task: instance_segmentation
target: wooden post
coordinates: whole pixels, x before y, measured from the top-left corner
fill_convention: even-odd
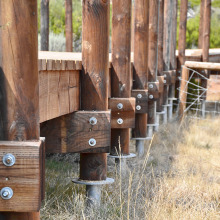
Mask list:
[[[152,82],[156,82],[157,78],[157,68],[158,48],[157,44],[158,42],[158,24],[159,4],[158,0],[150,0],[149,9],[149,45],[148,64],[148,71],[149,69],[148,75],[148,79],[149,83]],[[148,136],[152,136],[152,132],[149,130],[152,130],[152,125],[155,125],[156,121],[156,102],[151,100],[149,95],[148,110],[148,123],[151,127],[148,126]]]
[[[199,32],[198,47],[200,49],[202,49],[203,37],[203,33],[204,19],[203,21],[204,17],[204,6],[205,0],[201,0],[200,9],[200,19],[199,28]]]
[[[211,0],[205,0],[204,3],[204,11],[203,26],[203,30],[202,47],[202,61],[205,62],[209,62],[209,56],[210,38],[210,34],[211,16]],[[201,86],[206,89],[208,81],[206,79],[202,79],[201,82]],[[207,93],[203,93],[205,94],[202,97],[204,102],[205,102]],[[208,78],[209,78],[210,72],[206,70],[205,70],[207,77]]]
[[[108,78],[109,70],[108,72],[109,54],[109,0],[99,0],[93,1],[87,0],[83,0],[83,21],[82,38],[83,36],[82,45],[82,61],[83,69],[82,73],[81,90],[81,110],[95,110],[99,111],[104,110],[108,110],[108,99],[107,88]],[[80,180],[105,180],[107,175],[107,153],[82,153],[80,157]]]
[[[72,52],[73,50],[73,35],[72,31],[73,33],[72,26],[72,0],[65,0],[65,7],[66,11],[65,16],[65,25],[66,41],[66,52]]]
[[[1,118],[0,135],[0,139],[3,140],[10,141],[39,140],[39,95],[38,70],[37,17],[37,0],[30,1],[26,0],[16,1],[8,0],[6,1],[0,1],[0,82],[0,93],[1,98],[0,107]],[[24,213],[2,212],[0,215],[0,219],[13,220],[40,220],[39,213]]]
[[[163,36],[164,18],[164,0],[160,0],[159,11],[159,24],[158,41],[158,76],[163,76]],[[157,112],[162,112],[163,110],[162,106],[163,104],[163,93],[160,93],[159,98],[157,102]]]
[[[44,51],[48,51],[49,49],[49,0],[41,0],[41,50]]]
[[[187,93],[188,87],[189,73],[189,69],[185,66],[183,66],[182,69],[182,74],[181,78],[182,78],[180,90],[180,96],[179,94],[180,100],[179,107],[179,111],[178,116],[179,114],[179,118],[181,121],[184,117],[184,110],[186,109]]]
[[[149,0],[136,0],[135,3],[135,12],[134,17],[135,15],[135,19],[134,26],[135,24],[134,43],[134,58],[133,89],[147,89],[148,77],[148,42],[149,14]],[[140,138],[145,138],[147,133],[147,114],[136,114],[135,123],[135,129],[133,129],[133,137]]]
[[[112,97],[127,98],[131,97],[131,68],[130,64],[131,42],[131,0],[113,0],[112,3],[112,60],[111,89],[111,93]],[[111,136],[111,154],[116,155],[120,152],[121,147],[121,154],[130,155],[129,149],[130,133],[130,129],[112,129]]]
[[[179,70],[183,64],[184,66],[185,58],[186,40],[186,34],[187,18],[188,0],[181,0],[180,9],[180,15],[179,32],[178,50]]]

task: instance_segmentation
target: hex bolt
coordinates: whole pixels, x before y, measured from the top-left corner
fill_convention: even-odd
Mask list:
[[[89,145],[91,146],[95,146],[96,144],[96,140],[93,138],[92,137],[89,141]]]
[[[153,89],[154,85],[153,87],[153,84],[149,84],[149,88],[152,89]]]
[[[95,117],[91,117],[89,121],[90,124],[92,125],[96,125],[97,123],[97,119]]]
[[[155,97],[153,95],[149,95],[149,98],[152,99]]]
[[[9,187],[5,187],[1,189],[0,194],[2,199],[7,200],[11,199],[13,195],[13,190]]]
[[[142,97],[142,94],[138,94],[137,97],[139,99],[143,98]]]
[[[122,103],[118,103],[117,108],[121,110],[122,108],[123,110],[123,104]]]
[[[117,122],[119,125],[123,124],[123,119],[119,118],[117,121]]]
[[[7,155],[6,153],[3,157],[3,163],[4,165],[9,167],[14,165],[16,160],[15,159],[14,155],[13,155],[9,153]]]
[[[137,105],[136,108],[136,110],[139,110],[137,111],[141,110],[141,106],[139,105]]]

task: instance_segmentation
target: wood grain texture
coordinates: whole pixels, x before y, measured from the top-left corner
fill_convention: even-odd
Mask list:
[[[38,48],[37,44],[38,40],[37,31],[37,0],[31,1],[27,0],[15,1],[9,0],[7,1],[0,1],[0,49],[0,82],[1,100],[0,104],[1,122],[1,126],[0,131],[1,135],[0,139],[9,141],[14,140],[18,141],[29,140],[39,140],[39,94],[38,71]],[[1,212],[0,216],[5,219],[10,219],[25,220],[29,219],[40,220],[39,212],[28,213],[26,212],[19,213],[13,212]]]
[[[187,18],[188,0],[181,0],[180,7],[180,15],[179,32],[179,37],[178,48],[178,52],[179,70],[182,64],[183,65],[184,65],[185,59],[186,40],[186,32]]]
[[[72,21],[72,0],[65,0],[65,26],[66,42],[66,51],[68,52],[72,52],[73,50],[73,38]]]
[[[134,128],[135,126],[135,98],[112,98],[110,99],[109,100],[109,109],[111,109],[111,127],[114,128]],[[123,106],[123,108],[122,109],[118,109],[117,105],[119,104],[120,102]],[[118,124],[117,120],[119,119],[119,118],[123,120],[123,122],[122,124]]]
[[[39,71],[39,90],[40,96],[39,94],[40,101],[39,99],[40,107],[40,121],[41,123],[48,120],[79,110],[80,100],[80,72],[76,70],[74,71],[63,70],[59,71]]]
[[[131,94],[132,96],[132,97],[136,98],[136,106],[135,110],[136,112],[134,113],[138,114],[142,114],[145,113],[145,115],[148,111],[148,90],[132,90]],[[137,106],[140,106],[141,108],[139,111],[137,108]]]
[[[179,119],[182,120],[184,116],[184,111],[186,107],[187,93],[188,87],[189,73],[189,69],[184,66],[183,66],[182,70],[182,74],[181,76],[182,80],[181,81],[180,94],[179,98],[180,97],[179,109],[178,116],[179,114]]]
[[[97,110],[106,111],[108,108],[108,94],[109,60],[109,26],[110,20],[109,15],[110,4],[109,0],[98,0],[94,1],[88,0],[83,0],[82,3],[83,10],[82,41],[82,65],[83,65],[81,89],[81,108],[84,110]],[[81,154],[80,157],[81,162],[80,165],[80,179],[87,180],[105,180],[107,176],[107,155],[98,153],[92,154],[86,153],[88,154]]]
[[[202,70],[200,69],[206,70],[204,69],[211,70],[220,70],[220,63],[203,62],[196,62],[190,61],[186,61],[185,63],[185,67],[186,66],[193,69],[197,69]]]
[[[41,50],[44,51],[48,51],[49,49],[49,0],[41,0],[41,27],[40,31],[41,37]]]
[[[135,1],[134,10],[134,47],[133,80],[133,89],[138,89],[145,90],[147,89],[148,77],[148,52],[149,18],[149,0],[137,0]],[[147,114],[136,114],[135,119],[135,129],[132,130],[132,133],[133,137],[146,137],[147,133]]]
[[[0,190],[4,187],[10,187],[13,191],[13,196],[10,200],[6,200],[0,199],[0,211],[7,211],[24,212],[39,211],[41,202],[41,189],[42,183],[41,168],[41,158],[42,154],[41,145],[41,141],[31,142],[16,142],[0,141],[0,155],[1,161],[5,154],[10,153],[14,155],[16,159],[15,164],[11,167],[7,167],[2,163],[0,163]]]

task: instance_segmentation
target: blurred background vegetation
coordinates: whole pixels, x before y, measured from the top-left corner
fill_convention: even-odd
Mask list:
[[[50,51],[65,51],[65,4],[64,6],[65,0],[50,0]],[[186,39],[187,43],[187,48],[190,49],[197,48],[198,46],[199,27],[200,13],[200,4],[201,0],[189,0],[188,14],[187,29]],[[72,0],[73,2],[73,48],[73,52],[81,52],[81,38],[82,38],[81,34],[82,26],[82,5],[81,0]],[[211,27],[210,48],[220,48],[220,4],[220,0],[212,0],[212,12]],[[38,27],[39,27],[38,31],[40,34],[40,0],[38,0]],[[178,32],[177,34],[177,43],[178,41]]]

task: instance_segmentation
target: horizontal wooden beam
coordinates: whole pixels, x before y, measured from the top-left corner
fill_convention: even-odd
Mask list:
[[[193,69],[200,69],[215,70],[220,70],[220,63],[216,63],[204,62],[200,62],[186,61],[185,64],[186,67]]]

